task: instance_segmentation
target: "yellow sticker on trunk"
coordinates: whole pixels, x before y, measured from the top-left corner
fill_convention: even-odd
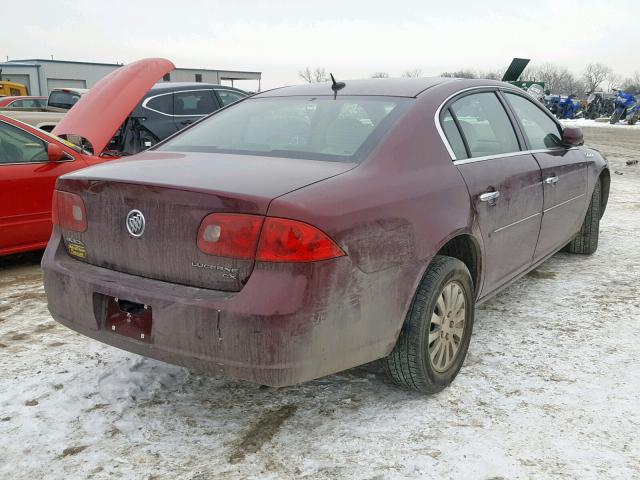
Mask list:
[[[76,257],[84,259],[86,258],[87,254],[85,245],[80,241],[74,240],[73,243],[69,242],[67,244],[67,249],[69,254]]]

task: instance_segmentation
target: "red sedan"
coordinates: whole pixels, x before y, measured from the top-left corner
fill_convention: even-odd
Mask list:
[[[0,255],[45,248],[51,233],[51,200],[56,180],[60,175],[97,163],[104,160],[87,154],[77,147],[45,132],[13,119],[0,115]]]
[[[4,255],[44,248],[51,234],[51,201],[56,180],[61,175],[115,158],[106,150],[110,140],[130,112],[154,83],[167,72],[175,68],[171,62],[161,59],[147,59],[122,67],[100,81],[68,114],[55,131],[60,134],[77,137],[83,148],[56,136],[0,114],[0,255]],[[81,132],[75,128],[82,125]]]
[[[141,154],[63,176],[56,185],[56,225],[42,262],[49,309],[56,321],[100,341],[150,357],[275,386],[290,385],[382,358],[392,379],[401,386],[434,393],[449,384],[461,369],[471,338],[475,307],[561,249],[571,253],[592,254],[597,250],[599,222],[607,203],[610,177],[607,162],[597,151],[583,146],[581,129],[561,126],[540,103],[521,90],[504,83],[481,80],[425,78],[369,80],[281,88],[246,98],[213,114]]]
[[[0,109],[7,108],[18,108],[33,109],[42,108],[46,107],[47,103],[47,97],[31,96],[8,96],[6,97],[0,97]]]

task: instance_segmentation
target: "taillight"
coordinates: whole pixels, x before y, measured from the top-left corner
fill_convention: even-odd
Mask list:
[[[314,226],[301,222],[284,218],[264,217],[258,215],[215,213],[204,218],[199,228],[197,239],[198,248],[205,254],[249,260],[257,260],[267,262],[310,262],[324,260],[345,255],[343,251],[325,234]]]
[[[202,221],[198,232],[197,241],[198,248],[204,253],[218,256],[242,259],[254,259],[260,231],[264,217],[256,215],[215,213],[207,216]]]
[[[52,205],[52,219],[53,223],[66,230],[70,230],[79,232],[83,232],[87,230],[87,221],[86,210],[84,202],[80,196],[72,193],[55,190]]]
[[[345,255],[343,251],[324,233],[312,225],[290,219],[267,217],[264,223],[256,256],[256,260],[272,262],[309,262],[329,259]]]

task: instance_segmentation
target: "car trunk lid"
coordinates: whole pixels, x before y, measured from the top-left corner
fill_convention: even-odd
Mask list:
[[[62,231],[69,252],[85,252],[75,257],[92,264],[130,274],[186,285],[228,291],[239,291],[249,278],[255,261],[206,255],[197,248],[198,229],[204,217],[212,213],[239,213],[265,215],[272,199],[305,186],[345,172],[353,168],[355,164],[220,154],[216,155],[195,153],[148,152],[132,158],[106,163],[64,176],[58,182],[57,189],[79,194],[84,200],[89,228],[84,232]],[[134,210],[141,212],[145,219],[144,233],[137,238],[127,230],[127,215]],[[81,245],[81,250],[69,245]]]

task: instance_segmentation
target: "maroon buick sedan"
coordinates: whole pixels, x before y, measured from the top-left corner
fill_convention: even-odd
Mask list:
[[[606,160],[596,151],[584,147],[580,129],[561,126],[542,106],[521,90],[496,81],[426,78],[347,81],[345,85],[319,84],[283,88],[261,93],[217,112],[141,154],[61,176],[54,198],[54,230],[42,263],[49,308],[55,320],[83,334],[123,349],[176,364],[274,386],[291,385],[382,358],[392,380],[407,388],[433,393],[447,386],[459,372],[469,347],[476,306],[560,250],[589,255],[597,249],[599,222],[607,203],[610,178]]]

